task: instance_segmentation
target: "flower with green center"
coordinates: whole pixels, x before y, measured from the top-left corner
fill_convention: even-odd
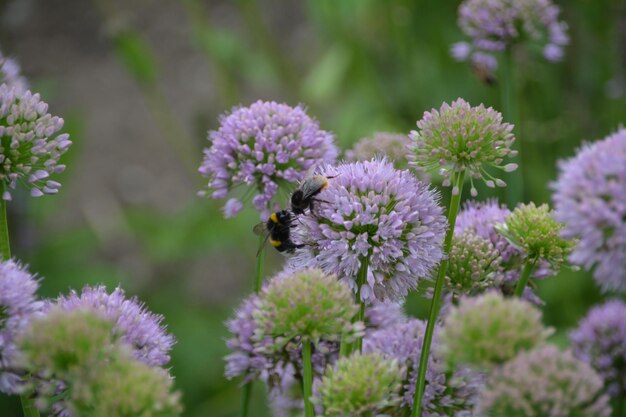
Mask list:
[[[86,309],[67,312],[58,308],[54,308],[45,315],[34,320],[29,328],[20,338],[19,344],[28,372],[40,374],[47,378],[64,379],[83,372],[88,372],[100,362],[110,355],[116,343],[113,337],[113,323],[100,317],[96,312]]]
[[[172,380],[166,371],[158,367],[152,367],[133,358],[132,347],[113,335],[114,324],[89,308],[67,311],[54,306],[45,316],[35,319],[30,327],[21,337],[19,342],[25,369],[36,377],[32,379],[37,408],[51,411],[54,415],[73,416],[141,417],[166,417],[178,415],[180,410],[179,393],[172,393]]]
[[[545,328],[541,321],[541,312],[531,304],[523,300],[515,298],[505,298],[500,294],[493,291],[477,297],[468,297],[462,298],[458,306],[453,306],[444,321],[441,333],[441,348],[440,353],[451,368],[458,364],[464,364],[479,369],[489,369],[512,358],[521,351],[528,350],[540,345],[551,334],[551,330]]]
[[[50,177],[63,171],[66,166],[59,163],[60,157],[70,148],[71,142],[68,134],[58,134],[64,123],[63,119],[49,114],[47,104],[41,100],[39,94],[33,94],[29,91],[22,91],[16,87],[10,87],[5,84],[0,84],[0,182],[4,188],[1,197],[4,201],[12,200],[11,190],[15,189],[19,183],[30,189],[30,194],[34,197],[57,193],[61,185]]]
[[[182,408],[180,404],[180,393],[173,390],[173,380],[163,368],[151,367],[134,359],[128,353],[115,358],[109,363],[99,368],[97,376],[72,387],[72,394],[68,402],[69,408],[75,416],[138,417],[173,417],[179,415]]]
[[[418,131],[412,131],[409,136],[412,142],[409,146],[408,158],[412,166],[421,171],[438,171],[444,178],[443,186],[451,186],[456,175],[468,173],[471,184],[471,195],[477,195],[477,191],[473,184],[473,179],[481,179],[490,187],[507,185],[488,171],[489,167],[508,172],[517,169],[517,164],[512,163],[504,164],[504,159],[515,156],[517,152],[511,148],[515,139],[512,131],[513,125],[503,122],[501,114],[492,108],[485,108],[482,104],[474,108],[463,99],[459,98],[451,104],[443,103],[439,110],[434,109],[429,112],[425,112],[423,118],[417,122]],[[453,194],[459,194],[458,185],[454,185]]]
[[[482,292],[486,289],[497,285],[496,281],[503,273],[502,260],[498,251],[490,241],[469,230],[453,236],[451,249],[448,255],[448,266],[446,276],[446,289],[454,294],[473,294]]]
[[[555,220],[552,212],[546,203],[538,207],[532,202],[528,204],[520,204],[505,220],[504,224],[497,227],[498,232],[503,236],[515,247],[524,253],[528,261],[536,262],[540,260],[548,262],[554,271],[558,271],[560,267],[567,259],[574,246],[574,242],[560,237],[564,226]]]
[[[274,349],[279,349],[292,339],[297,338],[315,343],[322,339],[329,341],[339,341],[343,333],[354,334],[362,332],[362,323],[352,324],[352,319],[358,311],[358,307],[354,302],[354,298],[350,289],[333,275],[328,275],[318,269],[305,269],[292,273],[283,273],[271,280],[261,293],[257,308],[253,316],[258,325],[254,338],[261,341],[265,335],[275,337]]]
[[[389,359],[377,353],[360,354],[356,353],[351,356],[339,359],[334,367],[329,367],[318,388],[318,395],[315,401],[323,406],[325,416],[370,416],[376,414],[383,414],[392,410],[399,405],[401,400],[402,378],[405,372],[395,359]]]
[[[552,346],[547,345],[540,348],[520,354],[490,375],[484,388],[479,395],[476,411],[481,415],[499,417],[608,417],[612,414],[607,395],[602,394],[603,382],[596,372],[587,364],[577,359],[568,351],[563,352]]]

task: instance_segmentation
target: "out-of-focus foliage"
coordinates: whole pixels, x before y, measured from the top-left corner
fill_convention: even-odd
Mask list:
[[[69,169],[60,176],[64,186],[58,197],[33,201],[17,194],[10,206],[13,252],[43,278],[40,294],[50,296],[89,284],[122,285],[129,295],[138,295],[154,311],[165,315],[168,328],[177,338],[171,362],[176,388],[182,390],[186,417],[224,417],[238,415],[241,393],[237,381],[227,382],[223,376],[226,330],[223,323],[239,300],[251,291],[257,240],[251,231],[258,217],[249,209],[233,220],[224,221],[218,203],[195,198],[203,180],[194,172],[201,160],[207,130],[217,128],[217,116],[238,103],[246,105],[257,99],[273,99],[291,104],[304,103],[323,128],[334,132],[342,149],[348,149],[355,140],[378,131],[409,132],[425,111],[460,97],[500,109],[498,85],[488,86],[479,80],[468,65],[455,62],[448,53],[451,44],[463,38],[456,24],[458,2],[439,2],[351,0],[310,0],[305,2],[166,0],[65,2],[11,0],[0,3],[0,43],[5,54],[17,58],[34,90],[39,91],[57,114],[63,115],[74,145],[63,160]],[[517,159],[524,178],[524,200],[539,204],[550,201],[549,182],[555,180],[557,159],[570,156],[583,140],[601,139],[626,121],[626,87],[623,80],[625,39],[620,1],[559,1],[572,38],[562,63],[552,64],[523,55],[518,58],[521,159]],[[572,327],[601,296],[588,273],[564,269],[557,277],[539,283],[546,324],[556,327],[555,341],[567,344],[567,329]],[[256,417],[267,416],[263,388],[256,384],[251,407]],[[0,396],[2,417],[19,417],[19,399]],[[428,303],[412,294],[406,309],[424,318]],[[118,96],[94,98],[98,105],[89,105],[89,97],[113,89],[113,79],[121,79]],[[268,255],[267,275],[278,270],[284,260],[273,252]],[[479,198],[503,197],[479,184]],[[169,168],[169,177],[141,165]],[[114,162],[102,168],[98,162],[110,156]],[[187,76],[189,68],[206,68],[206,76],[198,70]],[[141,119],[135,120],[134,106],[140,107]],[[140,154],[132,167],[128,158]],[[168,178],[180,178],[175,187]],[[90,184],[108,184],[94,189]]]

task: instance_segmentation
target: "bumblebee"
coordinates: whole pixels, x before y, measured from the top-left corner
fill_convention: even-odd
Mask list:
[[[260,236],[265,235],[265,239],[261,244],[257,252],[258,257],[264,246],[268,240],[275,249],[282,253],[292,253],[297,249],[306,246],[302,244],[295,244],[291,239],[291,229],[295,227],[294,221],[295,217],[293,213],[287,210],[283,210],[272,213],[267,221],[259,223],[253,229],[254,233]]]
[[[480,64],[474,63],[472,66],[472,70],[477,78],[482,82],[489,86],[493,86],[497,84],[497,80],[492,70],[491,70],[485,66]]]
[[[325,201],[314,198],[321,192],[328,187],[328,179],[336,178],[335,176],[327,177],[320,175],[315,175],[305,179],[298,188],[293,193],[291,197],[291,210],[295,215],[303,214],[307,208],[312,212],[316,201],[324,202]]]

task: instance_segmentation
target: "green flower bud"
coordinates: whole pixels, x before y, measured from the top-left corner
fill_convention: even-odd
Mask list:
[[[556,271],[564,263],[574,246],[574,242],[561,237],[561,231],[565,226],[555,220],[552,212],[546,203],[538,207],[533,203],[521,204],[506,218],[505,223],[496,227],[497,231],[503,236],[514,246],[525,253],[528,259],[546,260]]]
[[[270,281],[261,293],[258,307],[253,315],[259,326],[254,336],[258,341],[268,334],[276,339],[276,348],[280,348],[298,336],[301,340],[316,343],[322,338],[328,341],[338,341],[343,333],[355,335],[361,332],[363,327],[362,323],[351,324],[352,319],[357,313],[359,307],[355,304],[352,291],[332,275],[327,275],[318,269],[308,269],[292,273],[281,274]]]
[[[521,351],[528,350],[542,344],[552,331],[542,325],[540,311],[528,302],[517,298],[504,298],[500,293],[491,292],[477,297],[463,297],[458,306],[453,306],[444,321],[441,333],[441,354],[450,367],[460,364],[465,364],[477,368],[491,368],[512,358]]]
[[[400,394],[402,387],[402,378],[405,374],[405,370],[401,367],[395,359],[389,359],[377,353],[360,354],[356,353],[348,357],[339,359],[334,368],[329,366],[319,386],[318,396],[314,401],[323,406],[325,416],[358,416],[367,413],[378,414],[387,412],[399,405],[401,399]]]
[[[496,285],[494,281],[503,273],[500,254],[491,241],[480,236],[469,230],[453,237],[452,244],[448,257],[449,262],[446,277],[446,287],[455,294],[473,294],[481,292],[488,288]]]

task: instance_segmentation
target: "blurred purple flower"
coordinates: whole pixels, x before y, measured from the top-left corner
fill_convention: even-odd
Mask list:
[[[587,269],[595,268],[594,277],[603,291],[626,291],[626,212],[626,129],[622,128],[615,133],[598,142],[583,146],[574,158],[559,163],[560,172],[557,181],[551,185],[554,192],[555,216],[556,220],[565,223],[564,236],[568,238],[578,238],[579,242],[570,256],[570,261]]]
[[[59,296],[53,305],[57,305],[64,310],[71,311],[87,308],[92,309],[106,319],[111,320],[115,323],[114,332],[132,348],[133,354],[136,359],[150,366],[164,367],[170,360],[169,353],[176,339],[167,332],[165,327],[162,323],[163,316],[155,314],[147,310],[144,304],[135,297],[127,299],[123,290],[119,287],[109,294],[104,286],[91,287],[85,286],[80,294],[72,290],[68,296]]]
[[[493,53],[503,51],[516,43],[525,42],[539,45],[543,50],[543,54],[546,59],[553,62],[561,60],[563,56],[563,47],[569,43],[566,24],[558,20],[559,8],[549,0],[464,0],[459,7],[458,16],[458,24],[461,29],[471,40],[471,46],[467,42],[462,54],[458,51],[459,47],[453,47],[452,54],[455,59],[464,60],[470,57],[475,63],[477,60],[484,61],[486,56],[490,56],[492,60],[489,68],[493,70],[498,65]]]
[[[12,260],[0,262],[0,392],[11,394],[18,393],[23,380],[19,375],[21,373],[18,364],[18,350],[16,346],[16,337],[26,329],[31,319],[42,310],[43,303],[35,299],[39,284],[23,266]]]
[[[554,346],[546,345],[531,351],[522,352],[489,375],[485,387],[480,393],[476,409],[479,415],[486,415],[516,417],[560,417],[569,416],[592,417],[609,417],[611,413],[608,396],[601,393],[603,383],[601,379],[591,367],[575,358],[570,351],[561,352]]]
[[[0,137],[2,141],[0,148],[0,179],[5,185],[2,199],[11,200],[11,189],[16,188],[18,181],[29,188],[33,197],[37,197],[47,194],[57,194],[61,184],[50,179],[51,174],[60,173],[65,169],[65,165],[58,164],[62,154],[66,152],[71,144],[68,134],[56,135],[62,127],[64,122],[61,118],[47,114],[48,105],[41,100],[39,94],[33,94],[29,91],[22,92],[17,88],[2,84],[0,88]]]
[[[6,84],[10,87],[15,87],[18,91],[22,92],[28,89],[28,84],[25,78],[20,75],[20,67],[18,63],[14,59],[4,56],[0,50],[0,84]]]
[[[396,301],[401,299],[422,280],[429,279],[432,271],[443,257],[442,246],[447,222],[438,203],[439,195],[407,170],[396,170],[389,161],[375,159],[370,161],[341,164],[335,167],[323,166],[318,173],[327,177],[334,176],[325,190],[320,193],[319,199],[325,202],[316,206],[315,213],[299,217],[299,223],[294,234],[294,239],[301,239],[308,247],[289,260],[291,268],[318,267],[330,274],[335,274],[356,292],[358,287],[355,278],[360,267],[365,258],[369,259],[367,280],[360,292],[362,300]]]
[[[303,180],[309,170],[321,163],[333,163],[339,153],[333,142],[333,135],[320,129],[318,123],[309,117],[302,106],[292,107],[274,102],[257,101],[248,107],[234,108],[231,113],[220,117],[220,126],[218,130],[209,132],[210,147],[204,149],[204,158],[199,170],[202,175],[209,178],[208,191],[201,191],[199,195],[209,195],[215,199],[221,199],[227,196],[229,192],[239,185],[250,187],[257,193],[252,199],[254,207],[260,212],[263,219],[267,219],[271,211],[277,209],[278,205],[273,200],[281,187]],[[232,197],[224,208],[225,217],[233,217],[243,206],[242,202]]]
[[[358,161],[367,161],[378,156],[380,158],[385,157],[398,169],[404,169],[408,167],[408,162],[406,159],[407,147],[410,143],[408,135],[399,133],[377,132],[370,137],[363,138],[356,142],[351,149],[345,152],[346,160],[351,162]]]
[[[423,399],[423,417],[448,416],[470,416],[475,396],[482,382],[482,376],[478,373],[462,368],[451,374],[447,373],[444,365],[436,353],[429,358],[426,380],[426,388]],[[407,374],[404,379],[404,396],[401,404],[403,408],[411,408],[413,404],[418,368],[426,325],[422,320],[413,319],[406,322],[368,333],[364,340],[364,352],[378,352],[390,358],[398,360],[400,364],[406,366]],[[438,342],[436,337],[433,345],[436,352]]]
[[[572,344],[574,355],[594,368],[604,380],[607,391],[614,398],[626,398],[626,304],[620,300],[611,300],[602,305],[592,308],[574,331],[570,333],[570,340]]]

